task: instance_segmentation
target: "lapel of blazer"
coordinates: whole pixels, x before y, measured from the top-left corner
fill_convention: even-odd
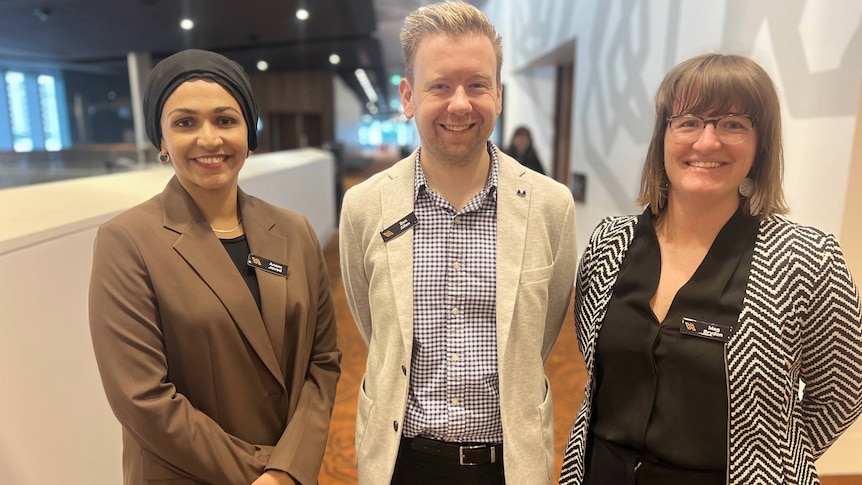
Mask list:
[[[239,205],[243,220],[244,229],[247,235],[250,251],[254,254],[289,267],[292,262],[288,260],[288,243],[286,238],[273,230],[277,222],[260,207],[258,202],[239,190]],[[283,350],[285,340],[288,284],[288,277],[273,274],[258,268],[256,272],[261,299],[261,310],[263,322],[278,364],[278,369],[284,369]]]
[[[180,234],[173,248],[180,254],[217,296],[260,359],[281,385],[284,386],[284,379],[260,313],[251,294],[226,251],[189,195],[174,176],[163,193],[164,203],[163,207],[165,227]],[[261,284],[261,295],[264,299],[263,287],[268,285]]]
[[[532,196],[531,185],[521,177],[526,169],[517,162],[498,151],[498,164],[497,213],[497,295],[496,314],[497,322],[498,360],[504,363],[504,356],[514,315],[527,235],[528,217]]]
[[[412,349],[413,317],[413,244],[414,230],[411,229],[384,244],[387,254],[388,266],[393,292],[397,295],[394,299],[395,308],[402,333],[404,349]],[[380,185],[381,220],[381,230],[399,221],[414,210],[414,164],[416,153],[394,165],[386,174],[389,178],[388,182]],[[382,237],[378,234],[372,237]]]
[[[577,319],[582,319],[581,327],[587,332],[583,337],[587,343],[584,349],[584,357],[588,372],[592,374],[594,366],[595,349],[599,332],[606,313],[621,266],[634,237],[635,228],[638,222],[638,216],[619,216],[602,220],[593,236],[598,243],[590,242],[589,258],[584,257],[578,272],[584,272],[583,277],[590,278],[587,287],[576,296],[575,315]],[[579,289],[581,282],[577,282]]]

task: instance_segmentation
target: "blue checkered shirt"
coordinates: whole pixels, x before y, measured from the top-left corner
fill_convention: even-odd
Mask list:
[[[421,149],[415,160],[414,211],[418,220],[413,239],[414,331],[410,383],[403,435],[410,437],[419,435],[455,442],[501,443],[503,439],[500,409],[496,331],[496,189],[498,182],[497,148],[489,141],[488,148],[491,158],[491,173],[484,187],[460,212],[428,186],[420,165]]]

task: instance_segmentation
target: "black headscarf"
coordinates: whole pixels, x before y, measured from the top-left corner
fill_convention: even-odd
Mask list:
[[[247,75],[239,64],[219,54],[204,50],[188,49],[167,57],[156,65],[148,77],[143,98],[143,104],[147,136],[155,147],[160,151],[162,135],[160,121],[164,104],[172,92],[184,82],[192,78],[202,77],[211,79],[227,89],[240,105],[248,130],[248,145],[250,150],[257,149],[257,121],[259,113]]]

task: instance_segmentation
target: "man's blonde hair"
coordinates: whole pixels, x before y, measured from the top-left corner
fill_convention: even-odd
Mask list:
[[[497,64],[497,82],[500,83],[502,62],[502,47],[501,38],[497,33],[495,28],[484,14],[474,6],[461,1],[449,1],[429,5],[418,9],[407,16],[400,36],[405,63],[405,75],[409,82],[413,82],[413,71],[416,52],[421,41],[428,36],[438,34],[454,36],[484,35],[490,40],[495,52]]]

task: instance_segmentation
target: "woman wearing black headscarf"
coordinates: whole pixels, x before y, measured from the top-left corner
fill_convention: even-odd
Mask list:
[[[166,483],[177,484],[315,484],[325,449],[340,364],[330,287],[321,248],[307,219],[248,195],[238,188],[238,173],[257,142],[255,127],[258,113],[247,76],[239,65],[216,53],[187,49],[158,63],[147,81],[144,100],[147,133],[163,164],[172,164],[176,173],[162,193],[107,222],[97,232],[90,288],[90,326],[97,361],[108,400],[123,429],[123,471],[125,484]]]

